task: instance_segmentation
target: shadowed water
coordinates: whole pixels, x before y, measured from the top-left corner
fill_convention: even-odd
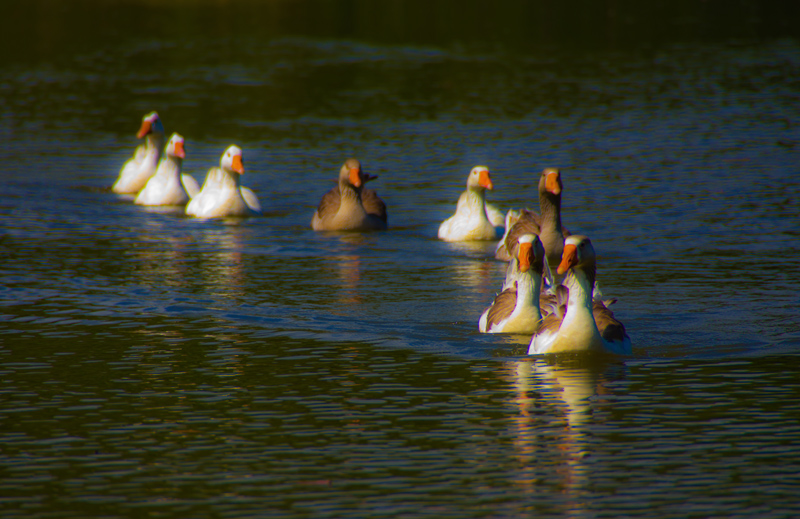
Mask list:
[[[192,1],[166,9],[143,1],[66,9],[43,2],[13,4],[19,25],[4,32],[7,40],[27,26],[35,41],[0,61],[0,180],[0,509],[2,517],[753,517],[792,517],[798,510],[798,386],[800,255],[798,249],[800,44],[792,33],[765,34],[758,20],[775,20],[767,9],[724,32],[708,12],[664,12],[664,25],[633,7],[571,42],[561,31],[550,41],[520,22],[543,13],[514,2],[486,17],[488,26],[508,31],[486,41],[409,21],[421,6],[401,3],[279,2],[262,5],[242,1],[223,5]],[[488,198],[502,208],[537,207],[536,186],[542,167],[562,167],[564,226],[590,236],[598,253],[598,282],[634,342],[630,358],[528,358],[528,337],[478,334],[478,318],[502,284],[505,265],[493,259],[494,243],[445,243],[436,239],[437,227],[454,209],[470,168],[488,164],[496,187]],[[187,138],[184,171],[201,180],[231,142],[244,148],[245,184],[257,192],[266,213],[262,218],[202,221],[175,212],[143,208],[109,191],[123,163],[132,153],[141,116],[157,109],[169,134],[176,130]],[[314,233],[308,225],[317,203],[349,156],[358,156],[389,209],[389,231],[364,234]],[[481,20],[470,2],[455,21]],[[108,22],[93,33],[81,30],[102,14]],[[556,29],[570,16],[550,12]],[[683,27],[682,36],[667,35],[665,27]]]

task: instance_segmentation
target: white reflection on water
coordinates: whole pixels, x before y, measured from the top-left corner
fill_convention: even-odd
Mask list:
[[[203,254],[203,261],[197,264],[202,266],[202,278],[206,283],[211,296],[225,299],[240,300],[245,297],[249,279],[244,263],[243,252],[249,230],[245,226],[235,225],[238,221],[234,220],[230,224],[212,227],[206,226],[201,226],[197,238],[202,244],[208,246],[208,250]]]
[[[504,269],[504,266],[492,260],[485,261],[461,261],[448,267],[448,273],[452,283],[460,287],[467,289],[470,299],[475,299],[479,304],[476,315],[463,316],[475,321],[473,326],[477,329],[481,311],[492,303],[492,299],[495,294],[500,292],[501,285],[498,281],[499,275],[498,271]]]
[[[562,465],[554,472],[559,475],[560,481],[545,483],[560,486],[569,498],[567,513],[571,517],[583,517],[587,511],[584,506],[588,492],[588,475],[591,465],[591,438],[589,427],[593,424],[592,411],[592,397],[603,393],[606,380],[604,370],[608,365],[604,362],[577,365],[569,359],[561,360],[556,358],[548,359],[537,358],[506,363],[507,374],[515,390],[513,401],[519,412],[512,420],[515,450],[521,471],[518,477],[518,483],[530,493],[541,493],[541,464],[537,465],[537,458],[544,451],[552,452],[553,443],[558,448]],[[563,409],[563,413],[551,412],[555,409]],[[559,420],[558,416],[563,416],[566,422]],[[542,407],[551,410],[543,413]]]

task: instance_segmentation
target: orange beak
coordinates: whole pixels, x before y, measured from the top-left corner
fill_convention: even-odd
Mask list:
[[[232,158],[232,170],[240,174],[244,174],[244,168],[242,159],[241,155],[234,155]]]
[[[562,255],[562,260],[557,269],[557,273],[560,275],[566,273],[567,271],[578,263],[578,258],[577,247],[572,244],[566,244],[564,248]]]
[[[144,120],[137,134],[137,138],[141,139],[151,132],[152,128],[151,122],[146,120]]]
[[[350,169],[349,179],[351,184],[357,188],[361,187],[362,183],[361,179],[360,170],[359,168]]]
[[[519,271],[524,273],[530,269],[532,256],[533,256],[532,245],[531,243],[520,243],[519,246],[518,258],[519,264]]]
[[[560,176],[559,172],[556,171],[547,173],[545,181],[545,186],[546,190],[554,195],[559,195],[561,192],[560,180]]]
[[[486,189],[493,190],[493,185],[491,180],[489,171],[485,170],[481,170],[479,177],[479,184]]]
[[[179,141],[175,142],[174,149],[174,155],[184,160],[185,156],[184,143]]]

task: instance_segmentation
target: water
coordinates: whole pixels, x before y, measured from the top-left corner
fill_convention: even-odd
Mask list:
[[[761,32],[756,16],[723,30],[712,14],[669,18],[683,33],[585,32],[574,40],[555,30],[552,41],[516,22],[522,4],[513,3],[485,18],[488,26],[509,31],[487,41],[408,21],[420,6],[412,2],[394,19],[359,3],[184,3],[170,9],[144,3],[29,10],[47,3],[13,4],[17,21],[3,35],[34,34],[31,44],[1,59],[0,188],[0,507],[3,517],[620,517],[796,517],[800,390],[795,373],[800,357],[798,206],[800,46],[795,34]],[[450,215],[472,165],[488,164],[497,188],[489,198],[502,207],[536,206],[535,186],[543,166],[563,168],[565,227],[590,236],[599,255],[598,279],[632,338],[635,355],[626,359],[526,357],[528,337],[479,335],[477,320],[501,284],[505,266],[491,259],[493,244],[447,244],[436,240],[437,224]],[[187,137],[186,170],[200,180],[231,142],[244,148],[244,182],[260,196],[266,216],[244,220],[202,221],[134,205],[109,189],[133,149],[141,115],[156,109],[168,130]],[[362,234],[315,234],[308,226],[315,206],[348,156],[359,157],[389,209],[389,232]],[[472,4],[454,20],[481,21]],[[642,20],[634,10],[614,20]],[[571,19],[556,12],[555,28]]]

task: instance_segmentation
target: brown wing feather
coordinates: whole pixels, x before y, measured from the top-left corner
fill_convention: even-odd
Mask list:
[[[599,331],[602,337],[608,341],[623,341],[626,335],[624,326],[621,322],[614,318],[613,312],[606,307],[600,300],[593,303],[593,315]]]
[[[510,261],[513,256],[513,250],[520,237],[525,234],[531,234],[540,235],[541,229],[541,216],[533,211],[522,209],[520,219],[512,226],[505,239],[504,246],[497,250],[495,257],[503,261]],[[566,229],[562,227],[562,235],[565,239],[572,234]]]
[[[341,201],[341,195],[339,186],[337,185],[323,195],[317,210],[318,217],[322,220],[326,220],[334,217],[334,215],[338,212]]]
[[[544,317],[538,330],[536,334],[541,334],[545,332],[548,332],[553,334],[557,333],[560,328],[563,319],[564,318],[554,313],[548,315]]]
[[[556,294],[550,294],[544,292],[540,293],[540,310],[543,315],[554,314],[562,320],[566,312],[566,307],[568,299],[568,289],[563,285],[558,285],[556,288]]]
[[[387,221],[387,216],[386,205],[378,195],[375,190],[369,189],[363,189],[361,195],[363,207],[367,213],[379,217],[385,224]]]
[[[540,295],[539,303],[541,315],[545,316],[558,311],[557,299],[555,295],[542,292]]]
[[[527,210],[523,210],[517,222],[513,225],[506,238],[505,245],[507,251],[510,256],[513,256],[513,250],[520,237],[526,234],[532,234],[539,235],[540,231],[540,216],[535,212]]]
[[[516,285],[512,288],[508,288],[496,296],[487,316],[487,324],[486,329],[490,330],[492,326],[497,324],[507,317],[513,312],[516,305],[517,292]]]

